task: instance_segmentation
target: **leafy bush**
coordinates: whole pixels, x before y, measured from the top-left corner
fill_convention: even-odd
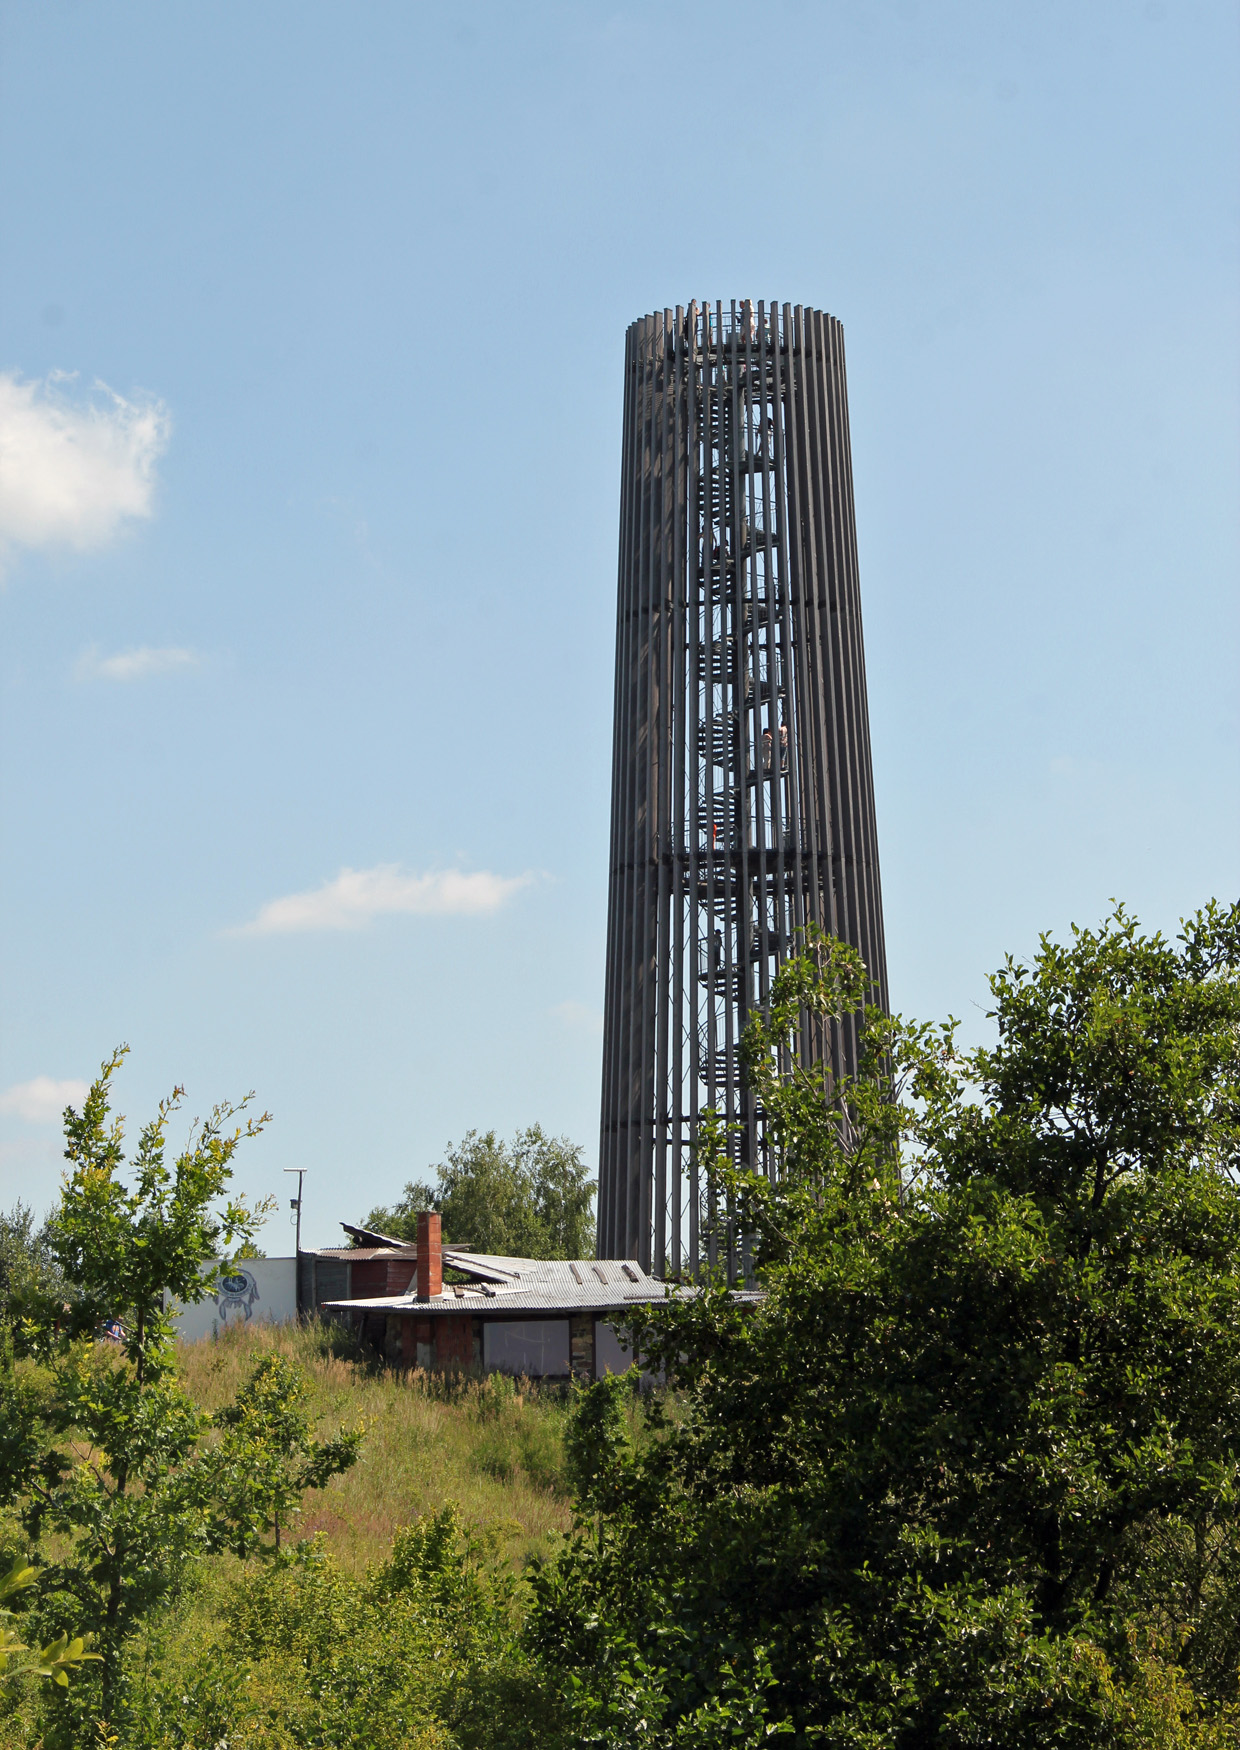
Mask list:
[[[492,1541],[466,1533],[454,1508],[448,1507],[398,1533],[387,1559],[358,1579],[348,1577],[318,1541],[296,1546],[260,1571],[235,1568],[216,1633],[207,1646],[198,1643],[188,1666],[169,1649],[136,1679],[127,1700],[126,1750],[194,1750],[226,1743],[230,1750],[442,1750],[533,1742],[541,1718],[536,1685],[515,1637],[517,1584],[504,1568]]]
[[[687,1411],[679,1426],[633,1450],[623,1438],[614,1384],[590,1387],[567,1440],[584,1510],[571,1548],[540,1576],[530,1644],[558,1679],[572,1745],[765,1743],[769,1737],[848,1750],[1216,1744],[1235,1737],[1240,1615],[1240,910],[1212,907],[1186,923],[1178,945],[1142,935],[1123,911],[1063,946],[1046,939],[1031,967],[1010,962],[992,979],[997,1045],[961,1054],[951,1028],[912,1027],[868,1010],[864,1070],[854,1084],[837,1083],[802,1041],[863,1002],[865,971],[854,952],[821,936],[777,974],[771,1009],[746,1036],[746,1071],[775,1145],[770,1178],[736,1168],[718,1131],[705,1160],[716,1205],[752,1240],[766,1299],[741,1302],[721,1287],[632,1316],[635,1346],[680,1388]]]
[[[306,1491],[322,1489],[331,1477],[344,1473],[356,1462],[363,1435],[361,1425],[321,1441],[313,1436],[306,1407],[310,1395],[303,1371],[285,1355],[270,1352],[258,1361],[233,1402],[217,1412],[213,1422],[224,1435],[203,1461],[204,1476],[215,1505],[214,1536],[240,1555],[263,1549],[265,1532],[272,1531],[272,1552],[280,1551],[282,1528],[299,1512]]]
[[[194,1578],[195,1564],[211,1547],[253,1547],[297,1510],[306,1487],[319,1487],[355,1460],[359,1434],[316,1440],[306,1419],[301,1371],[284,1357],[268,1356],[217,1420],[218,1438],[178,1377],[168,1298],[193,1303],[209,1290],[203,1262],[251,1234],[262,1215],[236,1200],[225,1203],[236,1147],[263,1122],[229,1126],[236,1109],[218,1105],[171,1163],[166,1157],[168,1123],[180,1100],[179,1089],[143,1129],[124,1182],[123,1121],[110,1114],[110,1083],[124,1053],[120,1050],[105,1064],[79,1112],[66,1111],[67,1154],[72,1166],[47,1229],[47,1245],[72,1295],[31,1292],[21,1325],[23,1355],[16,1354],[10,1325],[0,1321],[0,1499],[43,1558],[24,1629],[45,1645],[35,1664],[54,1680],[39,1719],[48,1750],[66,1750],[84,1741],[101,1719],[115,1725],[126,1715],[126,1656],[141,1631]],[[16,1628],[5,1631],[11,1651],[20,1651]],[[83,1630],[97,1641],[98,1655],[85,1649]],[[37,1579],[22,1563],[23,1586]]]
[[[528,1381],[523,1392],[509,1375],[494,1373],[470,1389],[478,1425],[471,1458],[478,1471],[506,1484],[523,1475],[533,1487],[567,1495],[568,1490],[565,1466],[562,1416],[547,1414],[551,1396],[545,1387],[537,1398],[538,1412],[532,1413]]]

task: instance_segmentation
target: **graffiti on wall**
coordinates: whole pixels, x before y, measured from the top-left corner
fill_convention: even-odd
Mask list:
[[[250,1320],[254,1304],[261,1299],[257,1283],[252,1272],[239,1265],[229,1265],[217,1280],[215,1302],[220,1323],[243,1323]]]
[[[218,1336],[223,1329],[240,1328],[261,1321],[293,1321],[297,1318],[296,1258],[258,1258],[203,1261],[202,1270],[215,1273],[203,1300],[182,1305],[169,1298],[169,1310],[175,1316],[177,1335],[182,1341],[196,1341]]]

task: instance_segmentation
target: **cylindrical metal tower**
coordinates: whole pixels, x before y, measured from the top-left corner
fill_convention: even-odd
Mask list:
[[[627,330],[598,1240],[600,1257],[633,1257],[658,1274],[690,1271],[733,1245],[694,1160],[700,1112],[712,1106],[733,1124],[737,1157],[762,1161],[761,1121],[741,1083],[737,1046],[748,1012],[765,1001],[774,971],[810,920],[857,947],[885,1003],[886,975],[858,580],[842,327],[832,316],[798,306],[734,303],[655,312]],[[824,1046],[838,1074],[856,1064],[856,1023],[846,1020]]]

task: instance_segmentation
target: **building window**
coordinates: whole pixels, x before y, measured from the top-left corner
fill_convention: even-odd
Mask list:
[[[570,1324],[568,1319],[519,1321],[487,1321],[484,1326],[483,1360],[486,1370],[495,1369],[532,1378],[559,1375],[567,1376],[571,1370],[570,1343]]]

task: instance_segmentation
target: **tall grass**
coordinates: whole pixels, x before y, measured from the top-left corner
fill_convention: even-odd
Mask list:
[[[567,1413],[566,1387],[515,1382],[498,1375],[475,1379],[387,1369],[367,1358],[338,1326],[312,1323],[305,1326],[246,1325],[178,1348],[179,1364],[187,1391],[201,1407],[211,1412],[230,1400],[259,1358],[273,1349],[291,1357],[304,1369],[311,1392],[310,1409],[320,1431],[363,1422],[366,1432],[358,1465],[320,1493],[308,1495],[292,1537],[321,1535],[346,1572],[358,1572],[386,1556],[396,1530],[454,1501],[465,1521],[498,1533],[516,1567],[551,1551],[569,1525],[571,1505],[564,1476],[563,1432]]]
[[[337,1607],[345,1613],[364,1604],[401,1531],[453,1504],[466,1535],[479,1537],[497,1580],[553,1553],[571,1518],[562,1442],[570,1398],[566,1387],[515,1382],[505,1377],[464,1378],[389,1369],[360,1350],[340,1327],[312,1322],[304,1327],[253,1324],[177,1348],[178,1368],[191,1399],[209,1413],[229,1402],[263,1355],[279,1351],[300,1365],[309,1388],[308,1410],[319,1434],[363,1422],[365,1436],[357,1465],[305,1499],[301,1513],[288,1528],[288,1541],[316,1539],[327,1563],[323,1585],[351,1587]],[[248,1597],[273,1583],[267,1562],[222,1554],[197,1561],[183,1590],[152,1613],[129,1645],[126,1662],[145,1728],[111,1739],[117,1749],[189,1744],[176,1720],[211,1716],[217,1690],[225,1716],[234,1717],[231,1690],[245,1691],[255,1706],[262,1693],[268,1726],[251,1725],[236,1743],[275,1750],[323,1739],[293,1729],[308,1674],[286,1652],[255,1660],[239,1647],[234,1620]],[[28,1750],[41,1743],[39,1690],[28,1681],[0,1688],[0,1750]],[[415,1721],[396,1735],[404,1750],[446,1750],[450,1736],[439,1722],[431,1677],[405,1672],[402,1682],[426,1689]],[[431,1637],[425,1647],[391,1646],[393,1669],[413,1658],[448,1659]],[[0,1516],[0,1545],[15,1552],[28,1546],[11,1516]],[[375,1697],[395,1706],[381,1673],[375,1673]],[[389,1733],[367,1741],[389,1745]]]

